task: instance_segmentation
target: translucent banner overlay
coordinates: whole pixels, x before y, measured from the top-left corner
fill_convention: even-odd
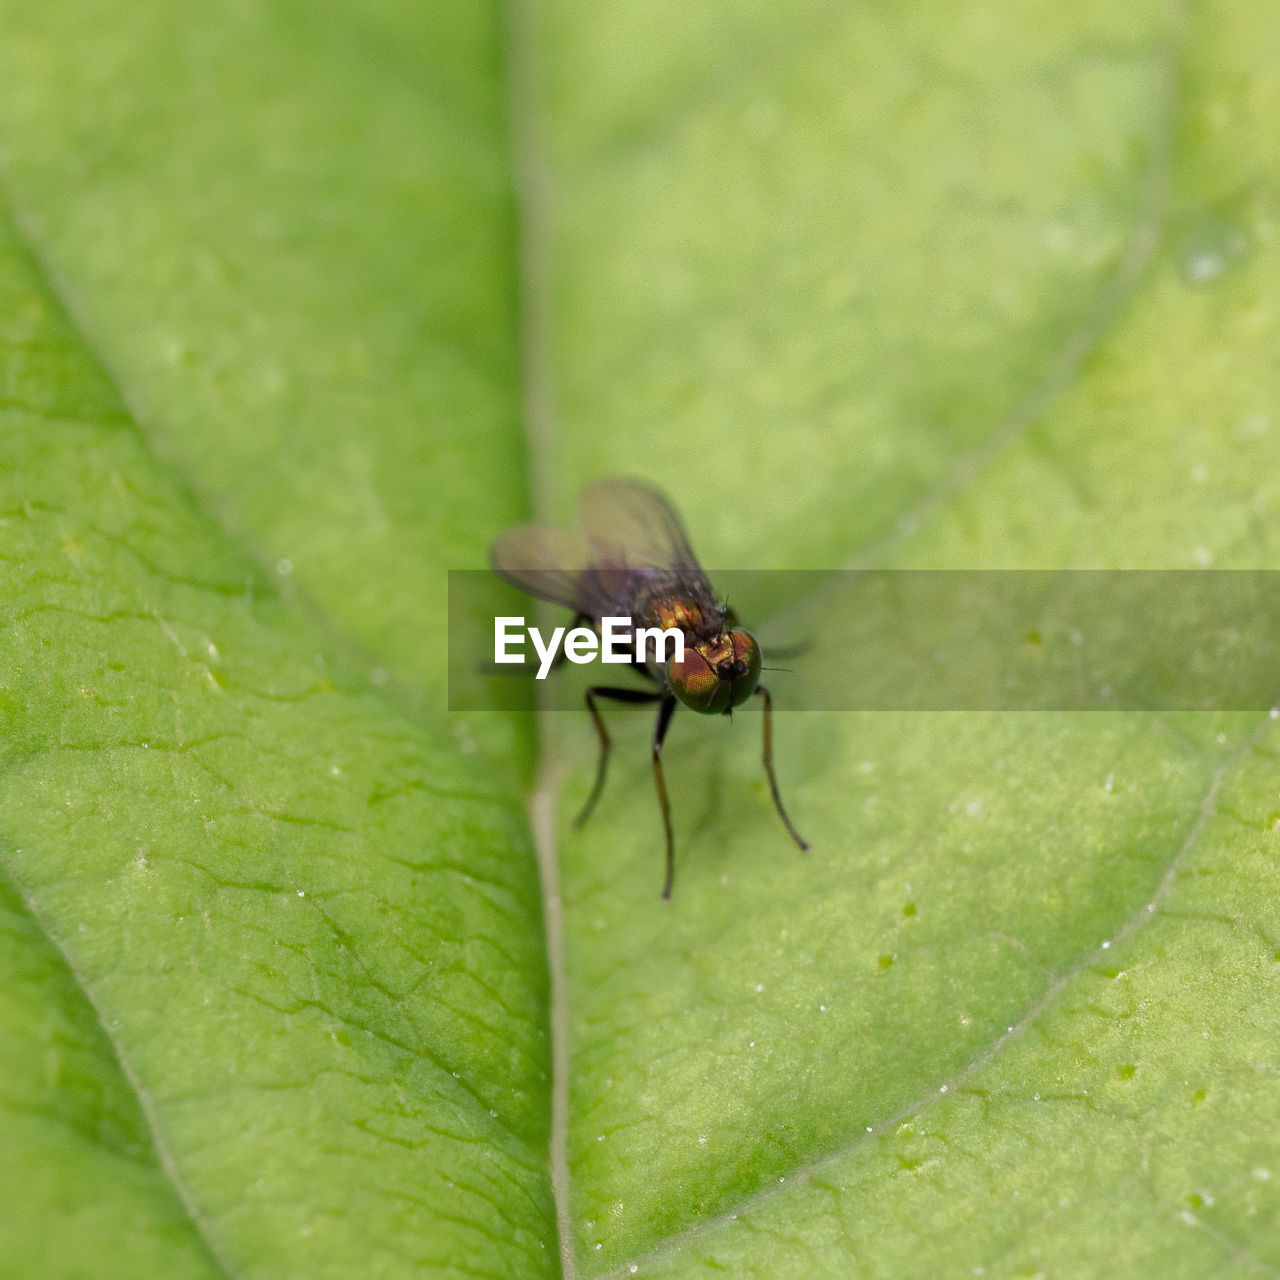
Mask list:
[[[763,648],[764,683],[779,706],[794,710],[1268,710],[1280,700],[1280,571],[944,571],[707,571],[719,600],[726,601]],[[572,625],[571,611],[522,597],[486,570],[449,572],[449,709],[542,708],[580,710],[585,688],[599,684],[640,689],[658,687],[627,665],[562,665],[542,681],[494,664],[495,618],[521,617],[549,639],[553,628]],[[527,639],[523,648],[536,671],[537,657]]]

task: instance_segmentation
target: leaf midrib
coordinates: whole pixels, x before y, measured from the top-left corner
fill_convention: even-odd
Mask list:
[[[519,394],[529,476],[529,510],[534,518],[549,519],[553,499],[554,405],[550,378],[548,193],[537,105],[536,0],[505,0],[506,57],[509,149],[516,202],[517,333]],[[570,1056],[568,995],[555,823],[558,778],[551,750],[544,689],[539,688],[535,786],[529,802],[530,823],[538,864],[545,950],[549,981],[550,1117],[546,1158],[556,1215],[556,1232],[563,1280],[576,1280],[577,1268],[569,1189],[568,1130]]]

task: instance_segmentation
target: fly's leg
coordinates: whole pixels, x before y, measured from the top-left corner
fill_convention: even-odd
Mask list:
[[[763,762],[774,804],[779,817],[787,831],[801,851],[807,851],[809,847],[807,843],[799,834],[788,817],[781,800],[772,763],[772,704],[770,695],[764,686],[757,686],[755,694],[764,699],[763,732]]]
[[[661,749],[676,706],[676,698],[668,694],[662,700],[654,730],[652,745],[652,759],[655,783],[664,826],[665,840],[665,874],[661,898],[668,900],[672,893],[674,874],[674,842],[669,803],[661,761]]]
[[[597,697],[630,704],[651,703],[660,700],[663,695],[654,691],[641,690],[613,687],[591,687],[586,690],[585,699],[596,729],[600,744],[600,749],[595,780],[590,794],[574,822],[574,827],[581,827],[591,814],[603,790],[611,744],[611,740],[596,702]]]

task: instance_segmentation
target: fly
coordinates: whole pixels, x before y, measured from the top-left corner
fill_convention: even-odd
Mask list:
[[[526,524],[506,529],[491,546],[491,565],[504,580],[530,595],[574,610],[574,625],[584,623],[600,631],[602,618],[629,617],[632,627],[680,628],[685,637],[684,660],[663,663],[651,658],[632,665],[654,685],[651,689],[593,686],[584,695],[600,742],[595,782],[574,826],[582,826],[595,807],[605,783],[611,740],[598,705],[600,699],[632,704],[659,704],[651,745],[653,773],[665,834],[664,900],[671,896],[674,873],[674,842],[669,803],[661,761],[662,746],[677,704],[707,715],[727,714],[753,696],[763,700],[763,763],[775,809],[788,834],[802,851],[809,848],[790,820],[781,801],[772,762],[772,701],[760,678],[762,659],[760,646],[724,602],[719,601],[695,557],[678,514],[661,492],[635,479],[602,479],[585,488],[578,501],[579,530],[573,531]]]

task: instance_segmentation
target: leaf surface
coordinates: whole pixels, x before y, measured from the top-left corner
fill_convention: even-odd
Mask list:
[[[562,900],[543,909],[523,792],[535,751],[527,717],[443,713],[445,568],[480,565],[491,534],[515,518],[567,518],[576,487],[602,472],[644,473],[676,498],[708,567],[1273,567],[1276,454],[1280,36],[1263,5],[831,5],[474,6],[429,15],[402,4],[229,6],[196,18],[98,1],[0,9],[0,146],[12,215],[3,232],[0,844],[7,982],[0,1175],[26,1191],[25,1229],[4,1234],[23,1274],[538,1275],[626,1276],[1267,1275],[1280,1271],[1276,721],[1266,714],[788,714],[780,675],[775,751],[785,799],[813,852],[799,856],[769,810],[753,708],[726,725],[677,716],[665,753],[680,852],[674,901],[664,904],[645,721],[617,709],[610,786],[589,827],[555,836]],[[590,725],[562,715],[544,723],[538,815],[556,781],[570,816],[591,782]],[[758,619],[842,627],[838,583],[824,597],[757,600]]]

